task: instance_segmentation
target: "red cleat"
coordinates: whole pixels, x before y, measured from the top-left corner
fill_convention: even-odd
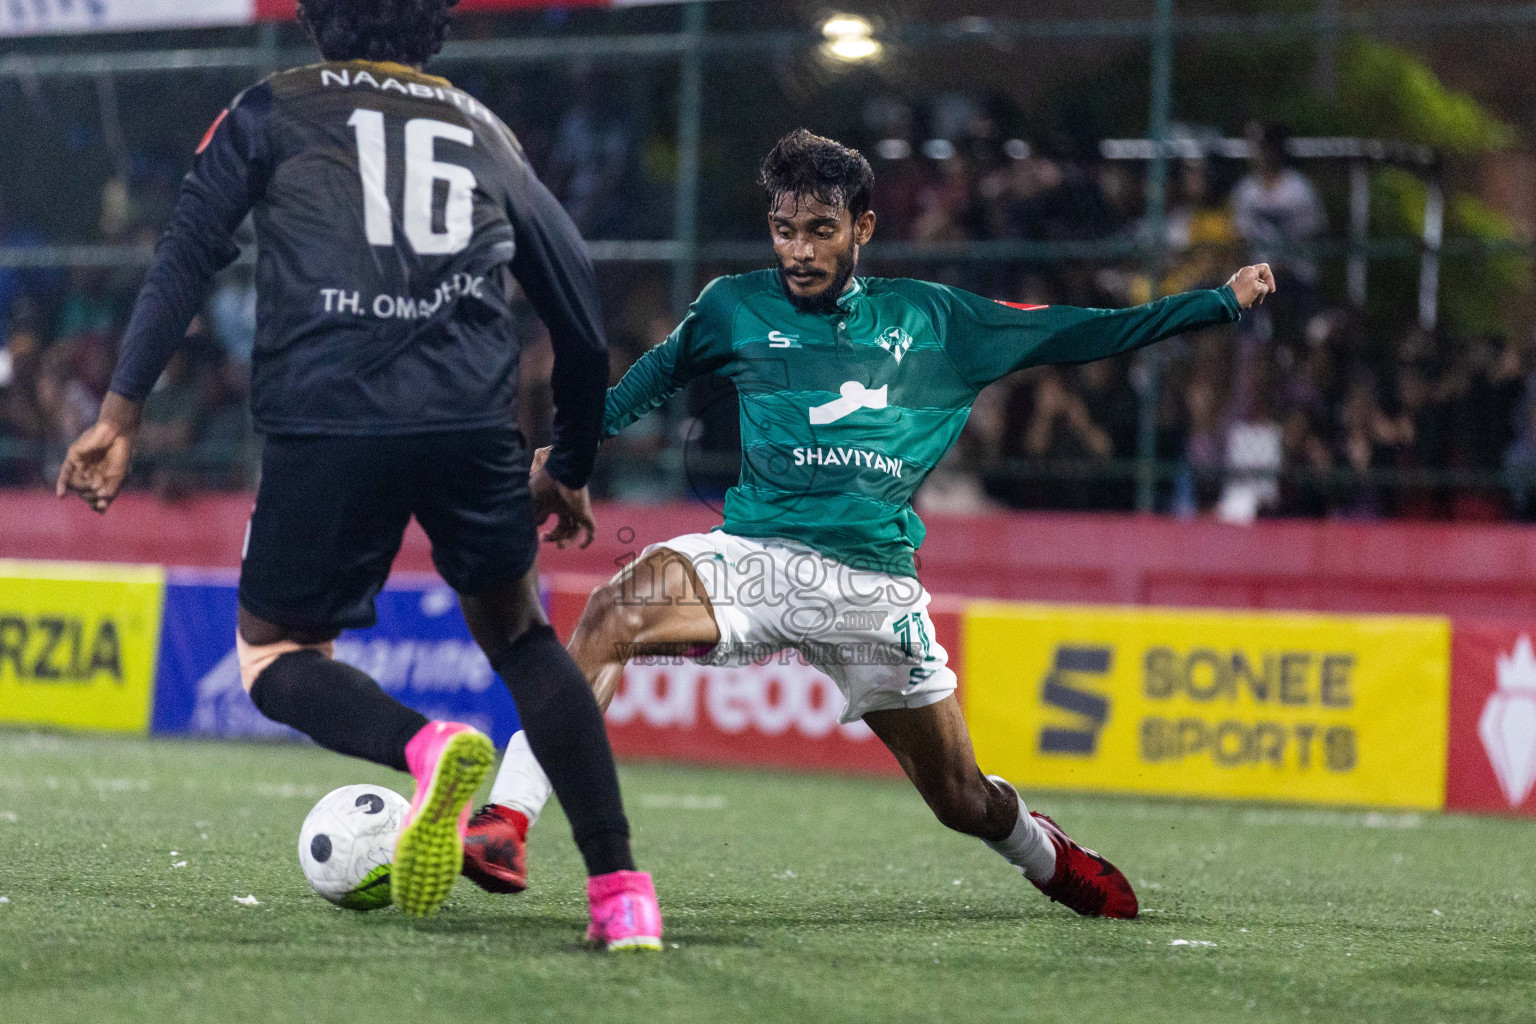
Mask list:
[[[1139,909],[1137,898],[1129,881],[1123,873],[1094,851],[1081,846],[1074,841],[1049,817],[1036,811],[1030,813],[1052,839],[1056,851],[1056,870],[1048,883],[1031,882],[1048,897],[1082,915],[1129,919],[1136,917]]]
[[[519,893],[527,888],[526,838],[529,825],[527,817],[521,812],[498,804],[486,804],[469,820],[464,841],[463,875],[488,892],[500,894]]]

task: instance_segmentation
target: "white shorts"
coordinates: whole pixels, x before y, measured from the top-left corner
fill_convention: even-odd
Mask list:
[[[854,722],[870,711],[924,707],[938,702],[956,691],[957,683],[928,611],[930,595],[915,578],[854,569],[798,543],[780,539],[756,540],[716,531],[682,536],[646,548],[641,558],[663,548],[689,558],[711,603],[721,642],[697,660],[714,665],[753,665],[792,648],[833,680],[847,700],[842,722]],[[644,596],[649,582],[636,579],[636,592]]]

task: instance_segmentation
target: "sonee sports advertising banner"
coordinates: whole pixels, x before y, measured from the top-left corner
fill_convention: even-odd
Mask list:
[[[250,24],[258,21],[293,20],[296,10],[296,0],[0,0],[0,37],[93,32],[188,28]],[[554,7],[619,7],[678,2],[674,0],[461,0],[456,10],[467,13],[508,11]]]
[[[1083,608],[975,603],[967,609],[965,706],[982,767],[1034,787],[1433,809],[1444,805],[1450,628],[1446,619]]]
[[[166,578],[160,567],[123,566],[0,560],[0,722],[142,733],[148,726]]]

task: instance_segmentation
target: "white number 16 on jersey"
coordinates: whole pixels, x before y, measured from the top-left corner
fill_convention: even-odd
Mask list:
[[[474,146],[474,133],[465,127],[420,117],[405,124],[405,166],[403,230],[418,255],[452,255],[467,249],[473,234],[473,195],[477,182],[471,169],[435,160],[435,140],[443,139],[466,146]],[[347,124],[355,128],[358,147],[358,163],[363,189],[366,236],[372,246],[391,246],[395,244],[392,212],[386,186],[387,176],[385,117],[380,110],[356,109]],[[442,232],[434,230],[434,196],[438,180],[448,183]]]

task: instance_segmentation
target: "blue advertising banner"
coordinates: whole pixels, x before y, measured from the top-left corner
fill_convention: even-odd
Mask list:
[[[511,697],[470,635],[453,592],[434,577],[395,577],[377,599],[378,621],[373,628],[345,632],[336,643],[336,657],[368,673],[396,698],[431,718],[465,722],[487,733],[501,747],[520,726]],[[234,641],[238,584],[233,574],[172,571],[168,580],[151,728],[154,733],[229,738],[301,738],[297,733],[262,717],[241,685]]]

